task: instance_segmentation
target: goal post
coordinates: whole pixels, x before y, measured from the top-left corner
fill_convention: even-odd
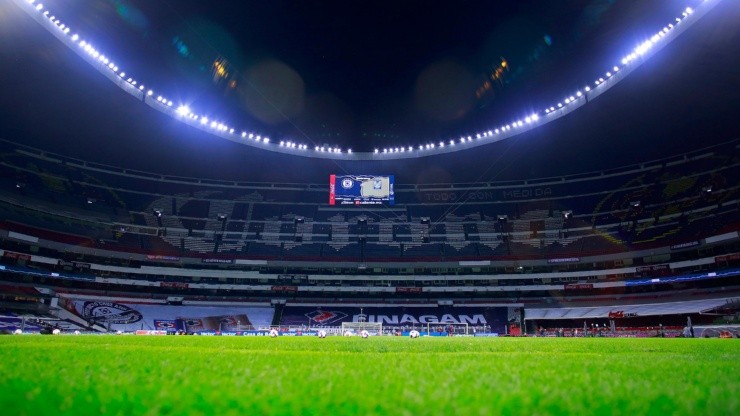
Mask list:
[[[345,332],[350,331],[357,335],[359,335],[361,331],[366,330],[371,336],[379,335],[383,335],[382,328],[382,323],[378,322],[342,322],[342,334],[347,333]]]
[[[464,336],[469,335],[469,323],[427,323],[427,335],[446,336]]]

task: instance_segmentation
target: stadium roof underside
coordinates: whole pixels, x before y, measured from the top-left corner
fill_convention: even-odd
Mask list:
[[[368,161],[377,161],[415,158],[450,153],[501,141],[552,122],[582,107],[611,88],[671,42],[713,8],[721,0],[706,0],[694,9],[686,8],[682,13],[647,40],[638,45],[615,65],[608,65],[603,74],[596,75],[593,82],[580,89],[567,92],[560,98],[526,115],[512,116],[507,120],[500,120],[488,130],[477,132],[462,132],[457,136],[422,144],[393,146],[368,152],[354,152],[350,149],[326,148],[279,138],[269,138],[267,134],[255,132],[248,128],[237,128],[201,114],[184,105],[174,102],[164,94],[137,80],[135,75],[122,71],[110,55],[106,55],[93,47],[94,41],[75,32],[56,15],[35,0],[13,0],[15,4],[61,42],[120,88],[146,105],[179,121],[204,132],[234,142],[270,151],[299,156],[324,159]]]

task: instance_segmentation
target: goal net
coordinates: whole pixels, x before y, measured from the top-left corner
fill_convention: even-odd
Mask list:
[[[427,335],[446,336],[462,336],[469,335],[469,327],[468,323],[427,323]]]
[[[355,334],[359,335],[361,331],[366,330],[371,335],[382,335],[382,323],[378,322],[342,322],[342,334],[347,333],[345,332],[350,331]]]

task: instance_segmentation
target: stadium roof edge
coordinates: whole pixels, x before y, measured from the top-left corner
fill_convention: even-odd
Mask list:
[[[348,149],[316,147],[312,150],[307,145],[284,139],[273,140],[262,134],[244,131],[237,132],[233,127],[194,113],[188,107],[177,104],[144,85],[122,70],[108,57],[96,49],[64,23],[35,0],[13,0],[14,3],[71,50],[77,54],[120,88],[152,108],[197,129],[230,141],[279,153],[311,158],[356,161],[380,161],[417,158],[446,154],[498,142],[531,130],[563,117],[595,99],[610,89],[681,34],[722,0],[705,0],[693,9],[688,7],[673,22],[668,24],[649,39],[637,46],[616,65],[610,65],[605,73],[597,76],[593,84],[584,86],[581,90],[569,92],[559,101],[518,119],[503,123],[486,131],[470,134],[463,134],[458,137],[411,146],[403,145],[382,149],[376,149],[372,152],[353,152]]]

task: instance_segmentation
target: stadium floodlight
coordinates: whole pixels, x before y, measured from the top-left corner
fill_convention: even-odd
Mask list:
[[[43,4],[39,4],[36,6],[36,10],[41,11],[43,8],[44,7]]]
[[[191,114],[191,112],[190,108],[186,105],[182,105],[177,108],[176,113],[182,116],[186,116]]]
[[[375,148],[374,150],[374,154],[378,154],[379,153],[379,149]]]

